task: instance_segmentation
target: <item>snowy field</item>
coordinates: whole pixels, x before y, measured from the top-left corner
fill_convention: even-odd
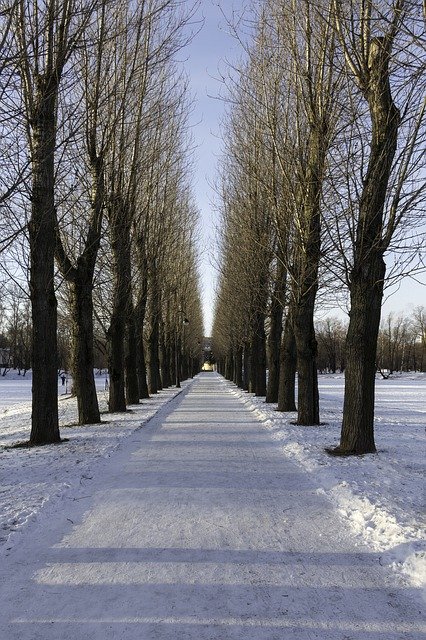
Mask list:
[[[281,415],[262,399],[243,392],[230,383],[223,381],[229,393],[238,397],[262,422],[264,427],[279,444],[282,453],[308,471],[317,488],[318,493],[332,501],[342,518],[349,523],[355,535],[381,556],[381,563],[407,575],[414,586],[420,586],[425,579],[424,529],[422,525],[424,510],[423,478],[424,474],[424,429],[426,422],[426,374],[409,375],[405,373],[386,380],[377,380],[376,443],[378,447],[378,455],[353,458],[333,458],[324,454],[324,447],[338,444],[343,398],[343,377],[339,375],[320,375],[321,418],[326,425],[318,427],[298,427],[291,424],[296,414]],[[109,463],[108,459],[123,439],[147,422],[163,404],[176,395],[176,389],[166,390],[123,414],[106,414],[105,375],[97,378],[103,423],[95,426],[76,427],[76,400],[63,395],[59,384],[61,435],[69,441],[49,447],[28,449],[11,449],[7,446],[29,438],[31,378],[13,380],[12,376],[0,379],[0,556],[8,551],[20,538],[32,521],[47,517],[62,504],[69,500],[89,482],[94,469]]]
[[[16,405],[31,402],[31,394],[32,378],[31,371],[26,372],[25,376],[19,374],[13,370],[9,370],[5,376],[0,375],[0,414],[6,413]],[[65,385],[58,376],[58,397],[67,396],[71,386],[71,380],[69,376],[66,376]],[[107,377],[105,373],[95,374],[95,381],[98,391],[104,390]],[[21,407],[17,407],[17,411],[21,411]]]

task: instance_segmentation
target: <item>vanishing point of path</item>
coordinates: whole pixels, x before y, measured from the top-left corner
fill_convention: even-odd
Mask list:
[[[324,497],[318,495],[309,475],[287,459],[261,423],[232,393],[229,385],[216,374],[202,374],[143,428],[133,433],[108,462],[94,469],[93,477],[74,499],[61,504],[61,511],[32,525],[13,548],[0,571],[0,639],[5,640],[227,640],[418,640],[422,639],[419,601],[399,577],[381,566],[377,555],[355,542],[344,523]]]

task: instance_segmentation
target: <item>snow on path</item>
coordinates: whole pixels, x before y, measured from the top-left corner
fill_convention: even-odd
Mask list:
[[[357,540],[328,500],[318,492],[308,473],[284,457],[279,446],[255,415],[241,404],[218,375],[200,375],[182,394],[164,406],[144,428],[134,432],[101,470],[93,474],[62,510],[34,523],[5,557],[0,573],[0,637],[4,640],[252,640],[419,640],[424,637],[421,621],[419,590],[408,585],[401,576],[381,565],[379,555]]]

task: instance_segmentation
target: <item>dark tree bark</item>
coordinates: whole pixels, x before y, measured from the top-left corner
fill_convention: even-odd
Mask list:
[[[232,351],[232,380],[235,385],[236,383],[236,359],[235,348],[233,348]]]
[[[243,390],[248,391],[250,383],[250,356],[249,343],[245,341],[243,349],[243,387],[242,385]]]
[[[193,357],[192,359],[191,370],[191,376],[192,378],[199,373],[200,369],[200,365],[199,360],[197,357]]]
[[[137,371],[139,391],[139,399],[149,399],[149,393],[147,381],[147,371],[145,357],[145,348],[143,336],[143,325],[140,324],[140,320],[138,318],[137,333]]]
[[[149,360],[148,371],[148,375],[149,393],[152,395],[157,394],[161,387],[160,374],[159,347],[159,321],[157,309],[153,309],[151,304],[150,315],[150,329],[148,339],[148,356]]]
[[[92,280],[89,274],[86,279],[80,271],[79,275],[70,284],[70,303],[72,322],[72,345],[71,366],[74,391],[77,398],[79,424],[95,424],[101,422],[94,377],[93,303],[92,294]]]
[[[254,315],[253,332],[250,347],[251,372],[250,391],[257,396],[266,396],[266,340],[264,324],[265,324],[265,316],[263,312],[257,310]]]
[[[112,258],[113,290],[112,308],[110,326],[107,333],[109,352],[109,372],[110,376],[109,397],[109,412],[126,412],[125,385],[125,344],[127,317],[128,311],[127,306],[129,298],[129,281],[130,277],[129,264],[130,242],[130,230],[125,210],[113,198],[109,210],[110,234]]]
[[[266,403],[273,403],[278,402],[279,376],[280,366],[280,347],[282,328],[282,307],[274,303],[274,307],[271,311],[270,325],[270,329],[267,342],[268,359],[268,380],[266,398]]]
[[[131,300],[128,301],[127,325],[125,351],[125,391],[127,404],[137,404],[139,403],[138,346],[136,318],[136,310]]]
[[[376,38],[370,43],[369,80],[363,91],[368,103],[372,125],[372,136],[368,168],[364,180],[359,209],[359,217],[356,234],[354,262],[350,283],[351,310],[346,345],[345,391],[342,428],[340,445],[332,452],[338,455],[362,454],[375,452],[374,429],[374,406],[376,365],[375,361],[386,267],[383,258],[382,223],[387,190],[393,161],[396,152],[400,115],[392,99],[389,77],[390,42],[383,38]]]
[[[297,367],[297,361],[296,346],[293,327],[292,309],[290,307],[286,318],[280,353],[280,377],[279,384],[278,405],[277,410],[284,412],[292,412],[297,410],[295,399],[295,379]]]
[[[177,328],[175,332],[174,345],[174,358],[175,380],[175,384],[176,388],[181,388],[181,344]]]
[[[160,367],[162,386],[164,388],[168,388],[172,385],[171,378],[171,370],[169,357],[170,351],[167,344],[167,336],[165,331],[164,322],[161,326],[160,351]]]
[[[232,381],[233,376],[232,365],[232,356],[228,353],[225,359],[225,371],[224,375],[227,380]]]
[[[298,386],[298,414],[297,423],[301,425],[317,425],[320,423],[319,412],[319,402],[317,368],[317,345],[315,334],[313,319],[313,311],[308,304],[307,307],[298,309],[297,318],[295,324],[295,334],[297,354]]]
[[[285,297],[286,277],[286,272],[282,264],[283,263],[279,263],[277,277],[271,302],[270,313],[270,328],[267,342],[268,362],[268,368],[269,372],[266,399],[266,403],[274,403],[278,402],[280,367],[280,355],[282,328],[283,310]]]
[[[187,380],[189,376],[189,359],[187,350],[186,339],[186,330],[185,325],[183,325],[182,334],[182,343],[181,374],[182,380]]]
[[[109,393],[109,401],[108,403],[110,412],[122,412],[126,411],[124,372],[124,348],[125,324],[120,317],[119,309],[115,308],[112,313],[110,325],[108,331],[109,353],[108,361],[110,378]]]
[[[235,361],[235,383],[239,388],[243,388],[243,349],[240,345],[236,348]]]
[[[174,339],[171,333],[169,333],[168,336],[167,349],[168,355],[167,357],[169,365],[169,372],[170,384],[169,386],[173,385],[176,378],[176,367],[175,369],[176,359],[174,345]]]
[[[54,199],[54,158],[56,138],[56,127],[55,116],[58,86],[55,78],[39,78],[31,124],[32,132],[32,151],[31,155],[32,167],[31,216],[29,225],[30,263],[30,295],[32,310],[32,424],[30,438],[31,444],[46,444],[60,441],[58,417],[58,408],[57,304],[54,286],[54,257],[56,241],[56,215]]]
[[[147,371],[145,354],[144,333],[144,328],[148,294],[148,270],[144,246],[143,237],[137,236],[135,245],[137,261],[139,272],[139,286],[135,308],[136,320],[136,330],[137,346],[136,351],[137,363],[137,372],[139,392],[139,399],[145,399],[149,398],[149,393],[147,379]]]

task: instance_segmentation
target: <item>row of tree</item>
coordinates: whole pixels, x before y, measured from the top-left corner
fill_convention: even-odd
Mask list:
[[[298,371],[297,422],[302,425],[320,424],[318,389],[318,342],[314,325],[314,310],[341,297],[349,297],[349,323],[345,337],[345,393],[341,443],[332,453],[340,456],[375,452],[373,424],[376,357],[384,287],[397,278],[422,268],[423,213],[426,193],[424,177],[425,117],[424,31],[420,3],[416,0],[265,0],[254,2],[249,16],[239,21],[235,33],[244,51],[241,62],[224,78],[229,106],[224,128],[224,152],[218,189],[221,205],[220,250],[220,275],[212,341],[221,371],[239,385],[277,404],[280,411],[295,411],[295,375]]]
[[[177,55],[192,36],[191,23],[197,3],[174,0],[47,0],[38,4],[28,0],[2,2],[0,51],[1,115],[1,240],[3,274],[29,292],[31,308],[31,357],[33,396],[31,443],[42,444],[60,440],[57,403],[58,349],[67,333],[70,343],[70,367],[78,404],[79,424],[101,421],[94,382],[94,347],[106,346],[109,375],[109,411],[123,411],[130,405],[192,373],[199,365],[203,331],[196,248],[197,214],[191,190],[190,139],[188,128],[190,97]],[[61,327],[58,341],[58,313]]]
[[[378,371],[385,377],[395,372],[426,371],[426,309],[419,305],[409,317],[402,314],[389,313],[382,321],[379,331],[376,359]],[[24,376],[31,367],[31,309],[28,297],[14,287],[10,292],[5,291],[8,311],[4,305],[0,305],[0,350],[4,357],[0,359],[0,368],[3,364],[3,376],[12,368]],[[315,323],[315,330],[318,348],[317,365],[320,373],[342,373],[345,369],[345,341],[347,330],[347,323],[336,317],[328,317]],[[72,335],[68,315],[58,314],[58,367],[60,371],[69,372],[72,358]],[[108,369],[108,348],[107,337],[95,324],[94,367],[99,370]],[[212,352],[203,348],[203,360],[214,362],[214,356]],[[191,370],[198,368],[198,361],[193,363]],[[196,355],[199,353],[197,340]]]

